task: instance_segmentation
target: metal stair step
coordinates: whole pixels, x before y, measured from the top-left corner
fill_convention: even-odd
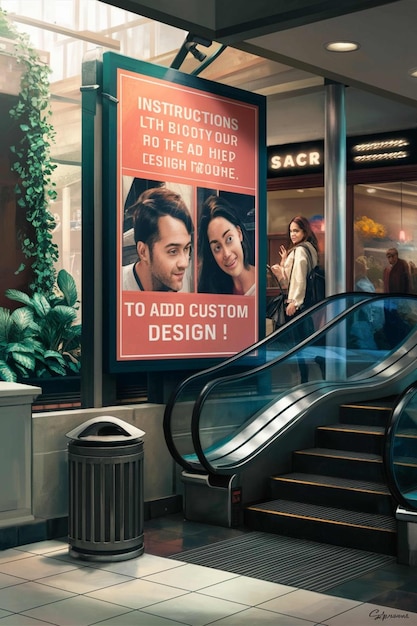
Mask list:
[[[296,450],[294,454],[308,455],[326,457],[337,458],[349,460],[354,460],[374,462],[382,462],[382,456],[375,453],[371,453],[347,450],[343,450],[330,448],[318,448],[313,448],[300,450]]]
[[[247,507],[248,511],[256,512],[273,515],[295,517],[317,522],[332,523],[352,527],[396,533],[396,523],[394,518],[386,515],[374,514],[360,512],[324,506],[284,500],[275,500],[254,505]]]
[[[336,488],[355,491],[364,492],[381,495],[391,495],[388,487],[383,483],[350,479],[335,476],[316,474],[310,474],[299,472],[294,472],[283,475],[273,476],[271,480],[276,481],[289,482],[314,485],[331,488]]]
[[[355,424],[363,424],[385,426],[389,419],[392,409],[392,403],[389,400],[380,402],[376,401],[370,403],[350,404],[346,403],[339,406],[339,415],[341,423]]]
[[[361,424],[334,423],[336,424],[327,424],[322,426],[318,426],[317,429],[319,431],[328,431],[326,430],[341,432],[363,434],[368,434],[374,436],[384,436],[385,428],[381,426]]]

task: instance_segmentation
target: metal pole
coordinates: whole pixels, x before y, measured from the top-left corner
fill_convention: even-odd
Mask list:
[[[82,161],[83,165],[82,178],[82,357],[81,380],[81,401],[83,408],[102,406],[102,280],[101,269],[102,265],[101,182],[101,73],[102,66],[101,50],[96,49],[87,54],[82,65]]]
[[[325,247],[326,296],[346,292],[346,127],[345,104],[345,86],[340,84],[326,81],[325,88],[325,131],[324,164],[325,203],[324,208],[326,230]]]

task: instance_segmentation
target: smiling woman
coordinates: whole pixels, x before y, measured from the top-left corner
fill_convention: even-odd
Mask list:
[[[253,254],[246,229],[236,212],[226,199],[217,195],[212,195],[206,199],[203,205],[199,227],[198,246],[198,253],[200,264],[199,271],[198,292],[203,293],[217,293],[241,295],[255,295],[256,270],[253,260]]]

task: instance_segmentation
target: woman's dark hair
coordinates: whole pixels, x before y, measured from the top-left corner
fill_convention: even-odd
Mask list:
[[[251,246],[246,228],[234,209],[226,199],[217,195],[212,195],[207,198],[203,204],[198,229],[198,246],[199,268],[198,292],[203,293],[218,293],[229,294],[233,293],[233,279],[220,268],[213,255],[208,238],[208,227],[211,221],[217,217],[221,217],[227,220],[235,226],[240,228],[242,235],[242,244],[244,265],[247,268],[254,263],[253,251]]]
[[[299,228],[304,232],[304,241],[307,241],[311,243],[318,252],[318,243],[317,238],[315,234],[312,230],[309,220],[305,217],[301,216],[296,216],[292,218],[288,225],[288,236],[290,243],[290,250],[294,247],[291,241],[290,234],[290,227],[292,223],[296,223]]]

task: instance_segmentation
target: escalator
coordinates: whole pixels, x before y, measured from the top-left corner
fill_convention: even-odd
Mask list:
[[[164,420],[164,432],[170,452],[182,470],[186,517],[227,525],[235,525],[243,506],[266,497],[269,474],[289,471],[293,450],[313,446],[316,427],[331,423],[335,409],[343,402],[376,399],[400,394],[417,378],[415,368],[417,353],[417,298],[413,296],[378,295],[354,293],[333,296],[320,303],[265,339],[221,364],[190,377],[177,388],[166,408]]]
[[[417,566],[417,383],[409,386],[400,397],[392,413],[386,432],[384,451],[384,463],[388,486],[397,504],[396,512],[398,539],[397,543],[398,561],[403,564]]]

